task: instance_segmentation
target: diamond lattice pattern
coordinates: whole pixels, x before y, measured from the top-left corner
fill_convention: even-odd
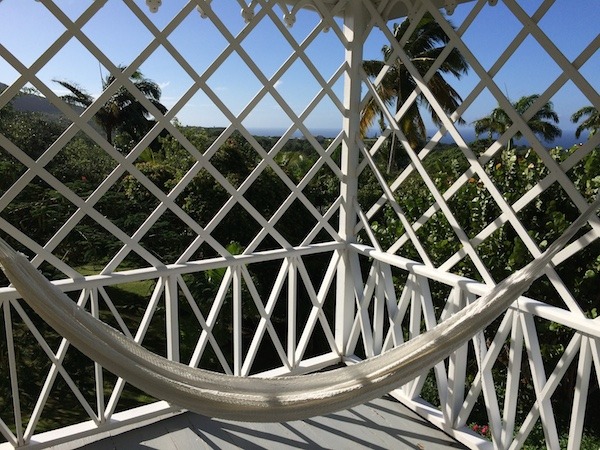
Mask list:
[[[577,35],[574,46],[555,37],[556,17],[571,17],[579,7],[567,0],[446,2],[444,10],[431,0],[401,1],[409,12],[407,18],[389,18],[399,2],[310,0],[296,2],[216,0],[123,1],[101,0],[74,2],[44,0],[30,5],[43,12],[45,25],[54,32],[51,42],[36,41],[27,55],[17,53],[8,41],[0,44],[0,68],[6,87],[0,95],[0,119],[25,95],[46,103],[50,109],[38,119],[39,129],[5,130],[0,134],[2,163],[11,176],[0,181],[0,226],[3,236],[52,279],[72,281],[80,304],[143,344],[166,356],[232,374],[245,375],[272,367],[252,367],[262,354],[272,353],[287,372],[297,369],[307,354],[335,353],[355,348],[359,339],[376,344],[364,352],[369,356],[402,341],[402,334],[367,333],[370,295],[377,294],[403,314],[409,306],[396,300],[391,277],[405,278],[405,286],[419,285],[417,277],[372,269],[355,324],[344,350],[336,346],[331,310],[339,253],[345,243],[347,224],[339,225],[340,210],[355,212],[354,233],[349,240],[491,284],[535,258],[583,210],[599,190],[600,132],[567,149],[542,140],[534,122],[550,101],[558,108],[565,95],[576,99],[579,106],[600,107],[597,75],[599,36]],[[98,425],[115,413],[125,383],[89,362],[96,372],[96,397],[75,387],[69,364],[69,345],[30,319],[30,312],[15,301],[1,303],[7,337],[14,327],[28,330],[16,340],[36,338],[48,366],[44,389],[23,431],[18,395],[11,399],[18,413],[13,419],[0,418],[0,430],[9,441],[22,442],[31,438],[59,372],[73,398]],[[574,241],[561,252],[540,282],[540,288],[559,307],[581,315],[586,311],[562,275],[599,251],[600,222],[595,215]],[[82,279],[89,274],[112,277],[124,270],[133,281],[148,280],[146,308],[129,315],[127,302],[97,280],[88,287]],[[67,68],[74,63],[102,76],[102,89],[77,106],[68,103],[56,79],[71,82]],[[132,125],[118,138],[101,125],[110,104],[120,98],[142,109],[149,121]],[[162,342],[147,342],[148,329],[173,322],[173,299],[179,296],[180,322],[193,321],[188,355],[179,346],[182,336]],[[152,69],[165,66],[178,82],[175,96],[157,103],[139,81],[139,72],[152,79]],[[445,48],[419,56],[414,32],[420,22],[436,23]],[[471,140],[465,130],[486,113],[501,108],[506,118],[503,128],[487,128]],[[357,196],[348,198],[342,160],[346,151],[357,153]],[[341,18],[347,8],[365,14],[365,32],[350,38]],[[536,92],[515,92],[503,80],[515,70],[536,81]],[[208,280],[218,285],[213,301],[203,305],[190,293]],[[469,69],[458,81],[447,70],[447,61],[458,56]],[[259,258],[249,271],[242,257],[280,251],[280,262]],[[358,121],[369,106],[374,110],[370,128],[359,134]],[[9,351],[8,378],[26,378]],[[366,63],[359,68],[351,67],[348,51],[362,51]],[[255,129],[270,127],[275,117],[282,130],[274,138]],[[203,110],[199,126],[189,127],[179,119],[192,116]],[[352,73],[360,74],[361,96],[352,97]],[[447,81],[455,91],[452,102],[443,98],[440,87]],[[315,132],[324,120],[337,128],[324,137]],[[497,52],[487,52],[484,36],[493,36]],[[320,244],[328,252],[326,260],[311,257]],[[294,292],[301,292],[306,304],[298,313]],[[545,223],[531,223],[531,216],[547,211]],[[105,257],[101,267],[85,268],[85,262]],[[106,383],[113,391],[106,401],[101,393]],[[534,93],[524,108],[515,100]],[[287,258],[283,251],[310,249]],[[257,318],[247,328],[240,325],[246,317]],[[50,73],[48,67],[65,67],[65,73]],[[204,261],[200,275],[189,268]],[[77,170],[69,165],[75,154],[79,160]]]
[[[18,172],[14,183],[5,183],[2,200],[4,231],[17,239],[16,245],[34,256],[35,265],[48,264],[70,278],[76,274],[65,262],[67,253],[87,251],[76,243],[96,235],[113,240],[114,256],[101,271],[108,274],[122,267],[158,266],[217,256],[230,256],[227,246],[233,240],[242,246],[245,253],[284,248],[339,239],[333,219],[337,203],[335,197],[316,202],[319,178],[340,179],[339,161],[332,155],[341,142],[334,134],[327,140],[314,137],[306,124],[326,106],[338,119],[340,129],[343,110],[340,87],[343,70],[344,43],[340,28],[330,12],[326,18],[311,12],[301,17],[310,22],[305,35],[294,35],[281,19],[282,9],[268,2],[248,8],[243,17],[229,18],[218,9],[231,10],[237,2],[210,6],[201,2],[175,2],[173,18],[153,14],[132,0],[119,6],[136,32],[138,48],[125,66],[117,63],[106,40],[96,36],[96,22],[106,21],[106,2],[90,2],[78,17],[70,17],[60,9],[60,2],[45,4],[48,18],[61,32],[29,67],[7,48],[3,48],[4,62],[20,75],[2,94],[2,107],[7,107],[24,87],[32,86],[55,106],[61,118],[62,132],[44,149],[22,148],[3,136],[1,145]],[[57,82],[45,79],[42,67],[67,57],[73,47],[79,48],[81,61],[97,60],[110,82],[87,108],[74,109],[56,94]],[[148,132],[131,132],[127,142],[112,142],[98,126],[108,105],[124,93],[139,103],[154,121]],[[184,81],[181,95],[166,112],[149,100],[142,86],[134,81],[138,70],[156,64],[166,65]],[[194,102],[208,102],[225,125],[192,135],[179,127],[175,119],[194,108]],[[34,196],[59,203],[59,213],[41,231],[23,226],[35,221],[10,207]],[[245,124],[270,109],[288,124],[280,139],[258,139]],[[336,29],[327,35],[338,43],[338,65],[323,72],[308,56],[320,44],[325,26]],[[75,174],[82,179],[65,179],[63,166],[70,153],[80,151],[77,145],[83,138],[88,146],[91,174]],[[178,46],[182,39],[201,39],[208,31],[219,49],[196,64],[197,56],[182,53]],[[166,173],[152,163],[159,140],[169,146],[173,173]],[[266,58],[254,40],[263,36],[266,27],[283,53]],[[306,97],[302,101],[285,99],[295,87],[282,88],[287,78],[305,80]],[[139,206],[129,211],[116,211],[110,197],[124,194]],[[165,226],[174,233],[190,237],[185,245],[167,250]],[[245,88],[232,94],[219,93],[233,67],[238,77],[234,84]],[[308,142],[301,161],[294,161],[289,150],[300,137]],[[242,95],[247,106],[235,111]]]
[[[564,108],[565,96],[573,96],[581,107],[598,104],[597,80],[576,69],[597,65],[598,37],[582,35],[576,50],[567,43],[552,40],[552,25],[568,6],[561,2],[541,2],[525,7],[511,0],[491,7],[486,1],[459,5],[449,17],[427,0],[416,4],[407,21],[397,28],[379,18],[375,19],[372,34],[385,36],[386,53],[376,71],[367,65],[364,81],[367,92],[362,104],[375,105],[383,131],[378,138],[366,140],[362,149],[361,176],[374,182],[376,187],[359,195],[360,207],[364,214],[356,229],[367,243],[386,251],[419,260],[429,265],[491,283],[498,282],[498,265],[505,267],[508,273],[521,267],[541,253],[560,233],[547,233],[556,223],[530,223],[537,210],[569,223],[589,204],[597,191],[597,135],[564,146],[544,140],[537,123],[547,104]],[[425,64],[421,61],[414,24],[430,19],[438,23],[447,44]],[[595,216],[581,235],[556,258],[555,265],[564,267],[572,257],[598,238],[600,221]],[[512,86],[502,85],[508,72],[518,72],[537,81],[525,108],[509,95]],[[488,128],[472,138],[467,138],[482,114],[479,107],[482,103],[505,112],[507,117],[503,128]],[[554,267],[546,272],[557,305],[576,311],[582,311]],[[481,28],[494,13],[506,19],[496,23],[500,54],[491,55],[477,42],[483,38]],[[453,78],[446,66],[457,50],[470,67],[467,80]],[[401,78],[405,72],[401,105],[385,104],[390,83]],[[436,128],[427,127],[427,136],[414,136],[414,110],[418,107],[424,120],[440,126]],[[440,73],[455,89],[461,100],[452,104],[439,94]],[[505,239],[519,247],[519,255],[507,253],[497,243]],[[456,153],[439,157],[446,145],[455,146]],[[373,7],[366,2],[365,6],[375,15]]]

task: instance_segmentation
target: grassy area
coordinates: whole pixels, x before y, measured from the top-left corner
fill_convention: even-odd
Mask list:
[[[119,292],[141,297],[144,298],[150,295],[156,283],[154,279],[146,280],[124,283],[111,287],[110,289],[115,291],[115,294]],[[88,264],[75,268],[79,273],[85,276],[97,275],[101,272],[105,265],[97,264]]]

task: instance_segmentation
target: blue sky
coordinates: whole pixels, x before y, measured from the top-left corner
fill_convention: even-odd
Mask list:
[[[50,15],[42,3],[31,0],[0,0],[0,43],[30,66],[64,30],[63,26]],[[109,0],[96,17],[82,28],[115,65],[128,65],[153,37],[127,8],[122,0]],[[557,0],[540,24],[542,28],[569,60],[573,60],[598,34],[598,0]],[[541,47],[531,36],[493,80],[511,100],[544,90],[560,75],[561,70],[545,53],[536,51]],[[464,35],[464,39],[487,70],[494,61],[494,56],[503,50],[522,27],[500,0],[497,6],[486,5],[477,21]],[[77,40],[72,39],[56,56],[37,72],[37,76],[58,93],[62,93],[52,79],[61,79],[75,82],[94,95],[100,92],[100,76],[107,71]],[[193,11],[168,39],[200,75],[225,48],[225,40],[210,22]],[[234,53],[206,82],[235,115],[240,112],[260,89],[262,85]],[[282,39],[273,22],[263,21],[241,45],[269,79],[291,53],[291,45]],[[173,106],[192,84],[192,80],[164,49],[160,48],[141,64],[142,73],[160,85],[163,93],[162,100],[167,107]],[[320,88],[305,65],[297,61],[275,85],[277,91],[290,105],[296,114],[300,114]],[[306,52],[326,80],[334,73],[343,59],[343,50],[334,32],[321,32]],[[206,95],[198,92],[177,116],[181,123],[206,126],[226,126],[228,122]],[[268,94],[243,122],[250,128],[286,128],[289,122],[274,99]],[[564,130],[575,128],[568,119],[575,110],[592,103],[572,83],[568,83],[552,99]],[[339,128],[339,116],[332,101],[326,99],[308,117],[307,124],[313,128]],[[212,5],[235,35],[244,27],[239,4],[233,0],[213,0]],[[163,0],[163,5],[157,14],[147,14],[161,30],[187,2],[183,0]],[[296,23],[289,31],[300,43],[320,20],[314,12],[305,12],[298,15]],[[487,113],[498,103],[486,90],[465,113],[464,118],[469,123]],[[597,93],[600,83],[600,52],[596,52],[580,70]],[[91,4],[92,0],[54,0],[70,18],[75,19]],[[365,59],[379,58],[384,39],[376,28],[365,46]],[[452,83],[464,97],[477,84],[478,77],[471,75]],[[18,77],[18,73],[0,57],[0,81],[10,84]],[[450,19],[458,28],[474,4],[458,6]],[[528,13],[533,13],[541,1],[520,2]],[[339,79],[332,88],[341,97],[343,83]],[[144,0],[134,1],[146,14],[147,10]]]

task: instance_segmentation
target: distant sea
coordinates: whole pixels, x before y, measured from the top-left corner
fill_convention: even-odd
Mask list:
[[[575,130],[563,130],[562,136],[551,142],[542,142],[548,148],[559,146],[565,148],[569,148],[576,144],[587,141],[587,133],[582,134],[579,139],[575,138]],[[281,136],[285,133],[286,129],[282,128],[248,128],[253,135],[258,136],[277,137]],[[310,128],[309,130],[313,136],[322,136],[326,138],[334,138],[339,134],[340,128]],[[459,131],[464,140],[468,143],[472,142],[477,139],[473,129],[461,129]],[[442,139],[441,143],[450,143],[454,142],[450,135],[446,134]],[[303,138],[304,136],[299,130],[291,135],[295,138]],[[374,137],[378,134],[375,131],[367,136]],[[527,143],[524,140],[516,142],[518,145]],[[431,130],[430,137],[434,134],[436,130]]]
[[[283,128],[249,128],[248,130],[255,136],[276,137],[280,137],[285,133],[287,129]],[[326,138],[334,138],[340,133],[340,128],[310,128],[309,130],[313,136],[322,136]],[[303,138],[304,134],[297,130],[293,133],[292,137],[297,138]]]

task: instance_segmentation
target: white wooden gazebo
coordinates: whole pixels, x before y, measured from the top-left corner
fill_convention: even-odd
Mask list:
[[[597,74],[599,35],[579,44],[577,54],[566,54],[544,27],[544,18],[568,0],[536,0],[534,6],[515,0],[310,0],[288,1],[264,0],[87,0],[80,13],[70,14],[68,2],[56,0],[5,0],[0,3],[0,23],[17,19],[2,13],[12,2],[30,2],[64,29],[30,62],[0,41],[0,63],[11,68],[0,96],[0,111],[16,100],[25,87],[33,87],[67,119],[66,130],[35,157],[0,133],[0,149],[13,160],[17,176],[0,193],[0,226],[3,238],[28,255],[35,266],[53,274],[53,282],[85,308],[145,346],[150,324],[164,320],[164,355],[196,367],[209,352],[223,373],[237,376],[303,374],[372,357],[426,331],[486,293],[495,283],[482,249],[494,233],[514,232],[530,260],[540,255],[546,244],[537,240],[523,212],[541,201],[552,186],[561,186],[571,209],[584,212],[598,187],[576,184],[572,169],[591,159],[600,144],[600,133],[588,137],[564,159],[557,159],[527,124],[531,117],[566,86],[574,87],[586,103],[600,109]],[[521,448],[539,423],[548,449],[580,448],[592,407],[588,404],[600,375],[600,327],[562,279],[560,272],[587,248],[599,249],[600,219],[593,215],[584,229],[555,258],[543,277],[553,293],[552,302],[523,295],[493,324],[431,370],[390,393],[392,397],[455,440],[470,448]],[[93,386],[79,389],[79,372],[64,362],[74,350],[66,340],[49,338],[49,331],[27,307],[9,283],[0,288],[2,372],[10,398],[0,398],[0,448],[79,446],[185,413],[178,406],[159,400],[122,408],[127,383],[90,362],[88,377],[93,373]],[[374,57],[365,46],[373,40],[386,43],[407,68],[417,87],[398,111],[385,107],[382,129],[366,140],[359,131],[362,110],[391,66],[374,79],[367,77],[362,61]],[[87,108],[75,109],[63,101],[42,69],[74,41],[115,78]],[[118,151],[92,123],[105,101],[124,86],[155,118],[155,125],[126,152]],[[47,167],[80,132],[114,160],[114,169],[84,197]],[[516,134],[522,136],[543,171],[526,191],[513,198],[500,189],[488,166]],[[419,73],[402,48],[406,40],[393,37],[393,24],[408,18],[414,24],[430,13],[449,38],[449,44],[427,73]],[[69,212],[51,235],[40,241],[24,223],[3,212],[36,184],[69,204]],[[85,24],[102,19],[110,30],[110,18],[103,13],[113,2],[125,9],[148,39],[125,66],[89,33]],[[553,66],[528,65],[526,77],[555,77],[539,87],[538,98],[523,115],[516,111],[496,75],[513,69],[513,56],[531,40]],[[138,165],[142,153],[162,133],[174,138],[194,162],[173,187],[158,186]],[[67,263],[60,248],[84,222],[119,242],[106,265],[90,274]],[[190,81],[162,114],[136,87],[129,77],[144,64],[158,64],[163,58]],[[127,175],[150,197],[148,214],[132,231],[120,229],[100,204]],[[454,113],[446,114],[427,84],[453,47],[458,49],[471,66],[469,83],[453,82],[463,99]],[[458,122],[484,97],[507,112],[513,124],[480,149],[474,149]],[[498,55],[474,54],[468,36],[477,30],[481,17],[501,10],[517,31]],[[201,98],[225,121],[205,150],[190,142],[175,119],[187,114]],[[211,159],[236,133],[261,160],[244,179],[233,182],[218,170]],[[182,195],[200,173],[210,176],[227,197],[220,209],[200,221],[183,206]],[[441,124],[420,148],[412,150],[397,122],[423,95]],[[458,220],[454,196],[470,183],[479,183],[495,214],[481,229],[469,229]],[[176,259],[167,260],[149,250],[157,222],[168,213],[192,236]],[[455,143],[469,167],[444,185],[433,179],[424,162],[443,141]],[[315,162],[293,181],[276,158],[299,135],[311,145]],[[267,171],[279,177],[286,197],[268,216],[247,195]],[[234,56],[243,78],[237,87],[248,102],[241,110],[233,110],[212,77]],[[252,119],[267,101],[288,125],[270,148],[255,136]],[[240,209],[252,223],[239,225],[258,230],[239,252],[230,252],[218,225]],[[120,307],[111,290],[142,282],[150,286],[145,309],[134,319]],[[188,285],[193,277],[222,268],[220,286],[208,308],[199,307]],[[24,384],[20,344],[33,341],[49,367],[36,374],[36,385]],[[206,32],[218,34],[223,46],[204,60],[180,52],[180,39],[199,39]],[[77,420],[47,421],[47,404],[61,404],[59,384],[65,384],[81,410]],[[306,191],[322,173],[337,179],[340,191],[326,207],[313,205]],[[423,230],[441,217],[447,225],[438,238],[451,241],[452,251],[442,262],[431,257]],[[537,328],[559,327],[570,339],[549,364],[542,353]],[[416,219],[407,214],[403,189],[416,178],[429,192],[429,202]],[[289,98],[282,81],[301,64],[307,84],[315,88],[302,105]],[[394,135],[409,161],[392,179],[376,160],[388,149]],[[279,225],[300,204],[309,230],[299,241],[291,241]],[[248,43],[265,24],[273,28],[272,39],[285,43],[287,54],[271,56],[279,64],[272,70],[269,53],[276,47],[270,41]],[[338,132],[322,139],[313,135],[323,110],[339,124]],[[577,366],[569,398],[556,402],[555,392],[572,365]],[[474,409],[485,411],[489,430],[484,437],[471,429]],[[257,368],[265,344],[281,363],[265,372]],[[256,267],[273,271],[265,294],[259,293],[254,276]],[[231,348],[223,348],[213,330],[218,322],[228,321]],[[375,183],[371,200],[359,199],[360,182],[367,173]],[[522,367],[530,372],[535,398],[525,398],[521,387]],[[386,218],[392,217],[399,232],[387,242],[380,240]],[[570,411],[570,427],[562,430],[555,419],[557,405]],[[315,51],[337,47],[326,68],[316,63]],[[259,323],[249,331],[242,319],[245,308],[252,308]],[[181,340],[192,332],[195,343],[191,355],[181,355]],[[434,386],[436,405],[421,396],[424,386]],[[240,16],[234,20],[223,11],[239,2]],[[198,35],[178,34],[192,23],[199,28]],[[500,360],[506,366],[501,380],[494,369]],[[283,309],[286,315],[283,327],[273,319]],[[489,32],[490,41],[502,34],[502,26]],[[267,431],[248,432],[248,436],[264,439]],[[466,260],[472,269],[468,277],[460,270]],[[563,17],[565,27],[577,28],[570,17]],[[194,331],[181,328],[193,317]],[[296,27],[300,21],[307,33],[299,36]],[[268,58],[255,57],[257,45]],[[313,269],[314,260],[322,261],[319,272]],[[317,420],[310,431],[324,430]],[[314,446],[328,446],[315,438]],[[453,27],[447,20],[459,17]]]

